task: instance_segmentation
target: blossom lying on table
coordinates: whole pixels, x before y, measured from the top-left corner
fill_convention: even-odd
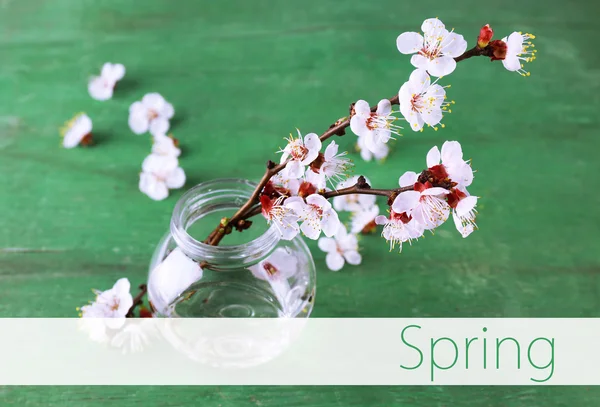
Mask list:
[[[129,112],[129,118],[128,122],[131,130],[136,134],[143,134],[149,131],[153,135],[161,134],[163,135],[169,130],[170,126],[169,120],[174,116],[174,107],[164,99],[164,97],[158,93],[149,93],[144,96],[141,101],[134,102],[130,107]]]
[[[130,293],[130,281],[126,278],[120,278],[111,289],[105,291],[93,290],[96,295],[95,300],[88,305],[81,307],[81,316],[85,318],[87,317],[108,318],[124,318],[133,304],[133,299]]]
[[[66,148],[73,148],[79,145],[89,145],[93,142],[92,135],[92,120],[84,113],[80,113],[69,121],[65,123],[64,127],[61,130],[61,135],[63,139],[62,145]]]
[[[100,76],[95,76],[91,78],[88,84],[88,92],[93,99],[104,101],[112,98],[115,87],[118,81],[124,77],[125,73],[125,69],[124,65],[107,62],[103,65]]]
[[[169,193],[169,189],[177,189],[184,186],[186,178],[185,173],[179,165],[178,159],[174,156],[154,154],[154,153],[146,157],[142,165],[142,171],[140,175],[139,190],[154,200],[162,200],[168,197]]]
[[[362,258],[358,251],[358,240],[356,234],[348,233],[344,225],[341,223],[338,230],[333,238],[325,237],[319,238],[318,245],[321,250],[327,253],[326,258],[326,264],[329,269],[333,271],[338,271],[343,267],[346,262],[352,265],[357,265],[361,263]]]

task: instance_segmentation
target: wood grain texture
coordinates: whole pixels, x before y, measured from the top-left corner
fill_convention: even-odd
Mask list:
[[[539,57],[531,66],[532,76],[525,79],[483,59],[465,61],[445,82],[453,84],[448,95],[457,102],[442,131],[408,132],[393,144],[393,151],[385,164],[363,163],[355,152],[356,174],[366,173],[376,186],[394,187],[401,172],[422,169],[428,148],[447,140],[459,139],[478,172],[472,192],[481,197],[478,233],[463,240],[450,223],[401,253],[389,253],[383,240],[373,237],[362,238],[364,264],[335,273],[325,271],[323,254],[313,251],[320,270],[314,317],[598,317],[600,306],[600,263],[598,245],[600,196],[594,192],[600,170],[598,124],[600,56],[588,47],[600,33],[596,19],[600,6],[591,1],[505,1],[488,9],[480,0],[454,2],[418,1],[305,0],[301,2],[266,0],[181,1],[163,0],[1,0],[0,5],[0,193],[0,317],[68,317],[91,297],[90,288],[105,288],[124,275],[135,284],[144,281],[153,246],[166,230],[173,205],[184,190],[175,192],[165,202],[152,202],[136,189],[141,161],[150,149],[149,136],[134,136],[127,127],[128,106],[147,92],[159,91],[177,107],[173,134],[181,140],[184,154],[180,160],[189,177],[186,187],[220,177],[260,178],[266,161],[294,128],[319,132],[345,113],[350,102],[363,98],[372,103],[395,93],[411,71],[408,57],[397,53],[394,40],[400,32],[418,29],[422,19],[436,15],[473,43],[480,26],[489,22],[500,37],[516,29],[535,33]],[[221,406],[586,406],[598,404],[600,393],[597,388],[303,387],[114,387],[0,388],[0,406],[181,406],[186,405]],[[80,110],[91,115],[98,144],[93,148],[67,151],[59,148],[58,127]],[[87,95],[86,81],[106,61],[125,63],[128,73],[110,102],[96,102]],[[352,149],[354,137],[337,139],[344,148]]]

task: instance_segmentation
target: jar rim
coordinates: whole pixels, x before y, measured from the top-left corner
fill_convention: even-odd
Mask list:
[[[187,228],[204,216],[217,211],[209,209],[211,202],[227,197],[249,199],[258,184],[250,181],[234,178],[224,178],[203,182],[191,188],[179,199],[174,208],[170,225],[171,233],[177,244],[186,255],[196,261],[205,261],[211,264],[217,264],[225,255],[229,261],[236,259],[245,260],[250,252],[256,257],[266,256],[272,251],[280,240],[280,233],[272,222],[265,232],[258,237],[248,242],[236,245],[214,246],[206,244],[194,238],[187,232]],[[201,210],[202,206],[209,206],[205,211]]]

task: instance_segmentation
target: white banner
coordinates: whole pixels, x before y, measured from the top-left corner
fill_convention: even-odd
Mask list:
[[[0,319],[0,385],[600,385],[599,319],[300,319],[137,319],[117,320],[87,319]]]

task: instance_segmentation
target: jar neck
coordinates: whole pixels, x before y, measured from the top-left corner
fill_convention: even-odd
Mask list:
[[[170,226],[171,234],[180,249],[189,257],[198,262],[205,261],[213,268],[224,270],[250,266],[260,261],[273,251],[280,239],[279,233],[274,225],[270,225],[266,232],[257,238],[244,244],[225,246],[211,246],[194,239],[187,231],[190,226],[210,214],[227,211],[232,215],[247,201],[254,191],[256,184],[248,181],[236,179],[220,179],[199,184],[192,188],[183,195],[177,203],[173,212]]]

